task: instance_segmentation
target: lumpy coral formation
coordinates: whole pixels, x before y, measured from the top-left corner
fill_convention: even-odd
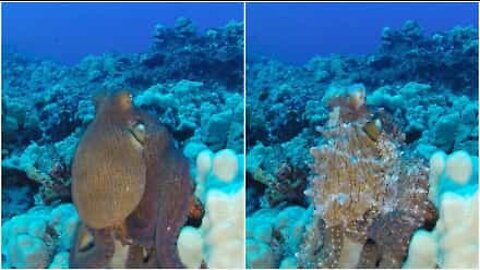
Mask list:
[[[415,232],[410,243],[408,257],[403,266],[407,268],[431,268],[435,267],[444,268],[478,268],[478,252],[479,248],[478,231],[478,157],[473,157],[464,151],[458,151],[448,155],[443,152],[436,152],[430,159],[430,197],[439,211],[439,219],[435,226],[432,230],[419,230]]]
[[[308,209],[298,206],[288,206],[281,210],[273,208],[263,208],[247,218],[246,223],[246,246],[247,250],[246,259],[246,264],[248,268],[272,268],[280,266],[286,268],[298,268],[298,263],[297,254],[302,238],[307,226],[310,222],[312,214],[312,208]]]
[[[333,92],[341,91],[343,87],[359,82],[363,83],[367,89],[367,102],[377,107],[384,107],[395,115],[395,120],[406,134],[407,140],[424,153],[427,159],[438,147],[447,152],[463,149],[472,154],[477,153],[478,117],[478,103],[475,99],[477,92],[475,73],[478,68],[476,54],[478,50],[477,29],[470,27],[457,27],[448,31],[426,35],[417,23],[407,22],[403,28],[386,30],[382,34],[381,48],[371,54],[359,56],[348,56],[336,55],[315,57],[303,66],[290,66],[269,58],[251,59],[248,63],[248,85],[247,108],[248,126],[247,145],[253,148],[258,141],[267,147],[291,141],[301,136],[304,140],[312,140],[311,135],[303,134],[318,125],[324,125],[328,119],[328,110],[321,102],[326,93],[326,89],[332,88]],[[457,136],[448,136],[444,130],[453,130]],[[447,124],[455,127],[454,130],[446,128]],[[434,67],[437,73],[433,73],[429,66]],[[442,122],[433,120],[442,117]]]
[[[214,153],[207,148],[191,156],[196,158],[196,183],[195,194],[205,206],[205,214],[199,227],[185,226],[180,233],[178,245],[178,251],[183,263],[190,268],[208,267],[213,268],[244,268],[244,217],[245,213],[243,175],[243,155],[236,154],[232,149],[224,149]]]
[[[56,207],[40,206],[31,209],[27,212],[16,216],[2,224],[2,252],[3,258],[2,267],[7,268],[45,268],[49,267],[58,268],[68,268],[68,260],[61,260],[61,258],[69,258],[66,255],[72,244],[72,240],[77,226],[80,220],[75,208],[72,204],[62,204]]]
[[[99,230],[106,230],[103,234],[87,226],[86,221],[99,220],[95,215],[102,212],[102,218],[113,216],[100,204],[82,210],[82,224],[76,235],[76,226],[57,226],[60,237],[53,237],[52,246],[63,246],[54,252],[48,251],[48,256],[36,256],[43,259],[35,263],[56,268],[94,265],[100,267],[146,267],[184,264],[176,254],[176,241],[182,225],[186,224],[196,229],[201,225],[205,210],[199,200],[187,195],[193,191],[189,175],[195,176],[195,159],[198,148],[216,151],[226,148],[241,152],[243,148],[243,23],[232,22],[225,26],[200,32],[190,20],[181,17],[173,27],[157,26],[153,34],[152,45],[147,51],[131,54],[113,53],[86,57],[77,65],[67,66],[41,59],[33,59],[20,54],[6,52],[2,59],[2,204],[2,216],[4,224],[39,207],[51,208],[72,202],[72,166],[74,154],[79,144],[100,150],[104,153],[107,145],[114,146],[115,156],[125,151],[138,155],[131,147],[146,149],[147,159],[136,167],[134,160],[119,156],[115,164],[105,164],[112,159],[113,154],[95,164],[84,174],[106,180],[90,185],[98,193],[100,183],[117,188],[118,178],[109,177],[114,170],[128,170],[135,175],[130,169],[144,166],[145,188],[130,186],[137,199],[118,198],[114,193],[128,195],[129,191],[105,192],[100,196],[90,197],[84,193],[83,204],[114,198],[125,211],[118,217],[126,226],[117,225]],[[140,114],[131,110],[122,116],[141,115],[143,124],[113,117],[104,109],[101,121],[96,110],[111,99],[90,99],[98,89],[131,89],[133,96],[132,105],[135,111],[142,110]],[[94,133],[104,134],[87,144],[80,142],[83,134],[88,134],[87,127],[94,122],[98,123]],[[3,266],[18,267],[22,264],[3,249]],[[43,219],[38,211],[28,219],[33,221]],[[156,262],[157,253],[169,255],[161,262]],[[164,196],[168,202],[161,204],[156,200],[158,196]],[[158,235],[157,242],[166,241],[157,250],[154,235]],[[117,221],[103,219],[100,227]],[[2,242],[14,239],[4,232]],[[161,183],[169,181],[171,188],[165,188]],[[102,172],[101,165],[106,165],[110,170]],[[179,149],[183,149],[187,158],[182,157]],[[80,243],[74,240],[82,235]],[[94,234],[100,237],[94,241]]]
[[[444,178],[451,174],[465,177],[469,169],[463,161],[478,153],[478,107],[476,74],[478,59],[477,29],[470,27],[456,27],[448,31],[426,35],[417,23],[409,21],[401,29],[385,29],[382,33],[379,50],[366,55],[348,56],[336,55],[315,57],[302,66],[289,65],[269,58],[249,58],[247,72],[247,169],[247,266],[255,268],[288,267],[344,267],[353,268],[439,266],[453,249],[438,248],[439,234],[431,233],[437,227],[450,231],[442,223],[441,197],[434,195],[459,187],[439,181],[432,181],[432,171]],[[271,228],[270,224],[275,224],[276,215],[293,207],[305,208],[308,218],[301,218],[304,230],[301,234],[291,234],[285,239]],[[461,249],[457,257],[465,258],[459,265],[474,259],[469,252],[475,250],[475,243],[467,241],[469,248]],[[465,220],[472,206],[462,197],[463,206],[457,217]],[[425,161],[432,157],[435,164],[458,169],[452,170],[428,169]],[[290,218],[290,224],[300,222],[300,215]],[[421,250],[424,257],[409,256]],[[264,217],[268,226],[255,221]],[[468,231],[469,222],[458,231]],[[421,243],[425,239],[425,248],[417,243]]]

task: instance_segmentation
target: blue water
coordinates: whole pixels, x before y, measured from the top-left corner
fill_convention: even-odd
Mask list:
[[[128,53],[144,51],[151,43],[151,37],[154,27],[158,23],[168,26],[173,26],[178,17],[183,16],[192,20],[200,31],[213,27],[218,27],[224,25],[232,20],[243,21],[243,3],[190,3],[186,4],[180,3],[50,3],[2,3],[2,41],[4,50],[14,50],[30,56],[52,59],[58,62],[66,64],[74,64],[89,54],[98,54],[115,51],[121,53]]]
[[[476,3],[362,3],[300,3],[296,4],[288,3],[249,3],[247,7],[247,53],[251,56],[261,55],[273,57],[292,64],[303,64],[315,55],[344,54],[360,54],[371,53],[378,47],[382,29],[387,26],[396,29],[400,28],[406,20],[415,20],[422,26],[427,34],[432,32],[449,30],[455,26],[478,26],[478,7]]]

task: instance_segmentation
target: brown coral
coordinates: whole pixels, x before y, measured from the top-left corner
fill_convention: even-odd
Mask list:
[[[289,202],[295,204],[304,204],[304,195],[303,191],[305,190],[307,183],[307,178],[306,171],[302,168],[295,167],[289,162],[287,161],[282,163],[275,173],[275,176],[268,178],[266,193],[266,197],[270,205],[273,206],[277,205],[282,202]]]

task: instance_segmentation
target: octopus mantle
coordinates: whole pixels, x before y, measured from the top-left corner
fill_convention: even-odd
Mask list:
[[[73,179],[72,190],[73,200],[79,212],[82,222],[77,229],[75,241],[70,253],[70,268],[104,268],[147,267],[179,268],[184,267],[179,258],[176,243],[180,229],[186,222],[189,214],[190,204],[198,201],[193,199],[193,188],[189,173],[188,161],[174,145],[173,140],[165,127],[145,114],[135,109],[128,92],[117,92],[104,95],[96,101],[96,117],[87,129],[77,149],[72,170]],[[101,152],[106,152],[102,157]]]

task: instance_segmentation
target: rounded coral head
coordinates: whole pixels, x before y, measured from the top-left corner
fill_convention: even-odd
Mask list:
[[[238,166],[239,168],[238,159],[236,154],[233,150],[225,149],[218,152],[213,159],[213,172],[216,177],[220,180],[224,182],[230,182],[234,179],[238,172]]]
[[[447,155],[442,151],[437,151],[431,156],[430,161],[430,168],[431,180],[437,182],[440,177],[444,171],[445,170]]]
[[[472,159],[467,151],[460,150],[453,153],[447,158],[446,165],[446,173],[450,179],[458,184],[464,185],[469,181],[471,177],[473,172],[473,168]]]

